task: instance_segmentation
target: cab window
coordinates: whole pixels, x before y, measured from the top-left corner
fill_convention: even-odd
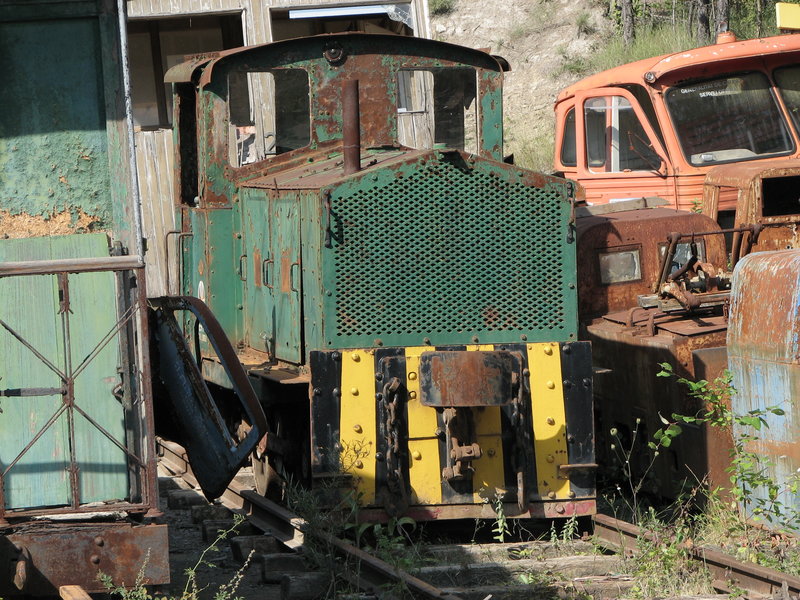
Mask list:
[[[599,271],[601,283],[607,285],[621,283],[626,283],[641,280],[641,266],[640,251],[639,247],[629,247],[625,248],[618,248],[598,253],[599,267]]]
[[[561,163],[565,166],[577,167],[576,140],[576,128],[575,109],[571,108],[567,114],[564,123],[560,156]]]
[[[675,253],[669,268],[669,273],[671,274],[677,271],[681,268],[690,260],[693,255],[701,262],[706,262],[705,240],[698,239],[693,242],[681,242],[676,245]],[[658,247],[659,249],[659,257],[663,260],[668,248],[668,244],[664,243],[660,243]]]
[[[587,166],[589,171],[597,173],[639,171],[657,171],[661,165],[661,159],[653,149],[650,141],[631,104],[627,98],[620,96],[590,97],[584,104],[585,142],[586,146]]]
[[[230,73],[228,78],[229,134],[229,160],[232,165],[238,167],[308,145],[310,141],[310,108],[308,75],[303,69],[276,69],[271,71],[257,72],[238,71]]]
[[[419,149],[429,149],[438,144],[474,153],[478,152],[476,85],[476,74],[474,69],[464,68],[443,68],[441,69],[419,70],[403,69],[397,73],[398,138],[399,144]]]

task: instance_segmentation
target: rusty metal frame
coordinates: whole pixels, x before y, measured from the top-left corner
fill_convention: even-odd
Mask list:
[[[686,234],[674,232],[669,235],[667,241],[667,248],[661,260],[660,276],[658,281],[653,290],[656,293],[661,289],[662,285],[670,279],[669,267],[674,257],[678,243],[682,240],[702,238],[706,236],[715,235],[734,234],[733,253],[733,257],[737,259],[746,254],[762,227],[756,225],[712,231],[695,232]],[[747,239],[751,240],[749,245],[745,243],[743,233],[750,234]],[[731,267],[735,266],[736,261],[732,259],[732,263]],[[741,252],[743,245],[747,251]]]
[[[62,382],[61,388],[31,388],[0,391],[0,396],[32,396],[62,394],[63,403],[22,450],[0,473],[0,527],[9,527],[8,518],[16,519],[37,516],[97,512],[98,506],[81,506],[78,467],[74,446],[74,415],[77,411],[93,427],[126,454],[130,476],[129,491],[138,490],[139,501],[103,504],[102,511],[146,512],[148,516],[158,516],[157,467],[153,435],[154,422],[148,354],[149,335],[146,314],[147,298],[143,263],[138,257],[113,256],[104,258],[66,259],[0,263],[0,278],[42,275],[56,276],[61,294],[58,310],[64,339],[65,361],[63,370],[50,362],[27,340],[0,318],[0,325],[33,354],[48,369],[56,374]],[[71,502],[69,506],[46,508],[6,510],[4,488],[6,476],[20,460],[65,412],[67,416],[69,446],[69,463]],[[134,419],[139,425],[132,440],[119,441],[84,411],[76,402],[74,394],[74,381],[110,342],[121,339],[122,366],[127,367],[125,375],[131,406],[141,406]],[[71,350],[69,290],[70,275],[92,272],[114,272],[117,276],[116,287],[120,313],[115,324],[76,367],[71,362]],[[123,339],[132,333],[138,338],[138,347]],[[125,283],[131,276],[136,280],[135,288]]]

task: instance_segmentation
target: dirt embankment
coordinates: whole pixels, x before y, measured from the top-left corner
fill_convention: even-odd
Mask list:
[[[431,19],[432,36],[436,39],[477,48],[488,48],[492,53],[501,55],[511,63],[512,71],[506,74],[505,89],[506,153],[515,153],[519,164],[544,169],[552,164],[552,141],[554,125],[553,105],[557,92],[581,77],[570,73],[564,66],[589,54],[611,32],[611,25],[605,15],[608,3],[586,0],[507,0],[489,3],[479,0],[456,0],[453,11],[446,15],[434,15]]]

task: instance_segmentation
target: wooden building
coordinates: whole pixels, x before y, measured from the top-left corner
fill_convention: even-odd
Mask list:
[[[319,0],[313,5],[289,0],[130,0],[127,4],[133,110],[136,134],[136,152],[145,234],[147,241],[148,291],[150,296],[180,293],[177,284],[178,257],[182,238],[177,234],[173,206],[172,166],[171,87],[163,82],[164,72],[187,55],[220,50],[245,45],[254,45],[315,34],[349,31],[359,31],[430,37],[427,0],[397,0],[391,3],[363,1],[359,3]]]

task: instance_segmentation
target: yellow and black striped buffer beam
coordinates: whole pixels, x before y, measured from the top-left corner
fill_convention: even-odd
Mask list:
[[[312,353],[312,469],[317,476],[345,471],[353,477],[363,506],[425,506],[484,503],[496,497],[517,499],[518,492],[526,494],[526,503],[594,497],[594,452],[590,352],[588,342],[559,343],[546,343],[434,347],[376,348]],[[499,359],[506,360],[512,373],[502,373],[494,387],[476,379],[483,363],[493,366]],[[449,369],[430,370],[433,358],[447,364]],[[478,370],[463,371],[470,365],[478,365]]]

